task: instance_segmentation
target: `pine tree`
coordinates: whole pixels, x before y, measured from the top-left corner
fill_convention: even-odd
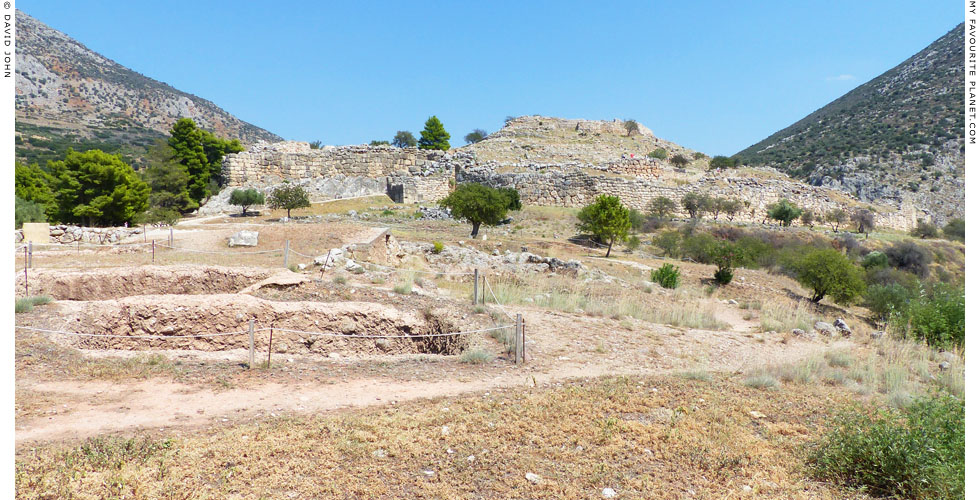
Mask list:
[[[451,147],[449,143],[450,135],[436,116],[432,116],[426,121],[424,129],[420,133],[420,139],[418,142],[419,149],[438,150],[447,150]]]

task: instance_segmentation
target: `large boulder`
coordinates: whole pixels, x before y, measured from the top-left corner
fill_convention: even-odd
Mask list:
[[[814,325],[814,330],[822,335],[829,336],[833,336],[836,331],[834,327],[830,324],[823,322],[818,321]]]
[[[253,247],[257,246],[259,233],[255,231],[242,230],[234,234],[229,238],[228,245],[230,247]]]
[[[314,264],[317,265],[327,267],[332,267],[344,257],[345,253],[343,249],[337,248],[333,248],[326,254],[321,255],[314,258]]]
[[[852,335],[852,331],[848,326],[843,319],[839,318],[834,321],[833,325],[837,330],[843,337],[849,337]]]

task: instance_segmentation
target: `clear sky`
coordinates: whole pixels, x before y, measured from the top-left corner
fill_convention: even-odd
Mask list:
[[[392,137],[397,129],[418,133],[427,117],[436,114],[451,133],[453,146],[463,145],[463,136],[476,127],[492,132],[502,127],[504,116],[529,114],[592,119],[635,118],[660,137],[713,155],[734,153],[762,139],[905,60],[964,20],[962,1],[954,0],[630,2],[562,1],[291,2],[207,1],[192,2],[19,0],[16,7],[124,66],[209,100],[242,119],[290,139],[352,145]]]

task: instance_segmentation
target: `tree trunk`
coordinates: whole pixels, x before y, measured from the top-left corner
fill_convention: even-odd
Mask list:
[[[605,257],[608,258],[610,254],[612,246],[613,246],[614,238],[611,237],[610,240]]]
[[[476,238],[477,235],[481,224],[480,222],[472,221],[472,226],[473,228],[471,234],[471,238]]]
[[[287,208],[287,219],[291,218],[290,213],[291,209]]]
[[[825,294],[825,293],[821,292],[817,292],[815,291],[811,299],[812,303],[817,303],[824,298]]]
[[[246,215],[247,207],[248,206],[243,206],[243,211],[242,213],[243,217]]]

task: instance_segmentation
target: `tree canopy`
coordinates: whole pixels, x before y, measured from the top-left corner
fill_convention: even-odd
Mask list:
[[[826,296],[831,296],[837,304],[846,305],[865,292],[865,286],[862,270],[850,262],[844,255],[833,249],[819,249],[810,252],[801,258],[795,265],[798,276],[798,281],[803,285],[813,290],[812,301],[817,303]]]
[[[309,207],[310,203],[308,195],[301,185],[291,185],[287,183],[273,189],[270,195],[268,206],[273,209],[287,209],[287,218],[291,217],[291,210],[299,208]]]
[[[851,218],[858,232],[867,234],[874,230],[875,224],[875,220],[874,213],[870,210],[866,208],[859,208],[852,213]]]
[[[53,177],[42,169],[38,164],[24,165],[19,163],[15,165],[15,196],[25,201],[29,201],[35,203],[40,206],[43,211],[47,213],[53,213],[55,202],[54,194],[50,186],[53,181]]]
[[[624,122],[624,126],[627,132],[627,137],[631,136],[634,133],[639,131],[639,126],[636,120],[630,119]]]
[[[173,150],[173,159],[184,166],[189,176],[188,192],[192,200],[196,203],[212,195],[215,190],[224,182],[221,176],[221,162],[224,155],[243,151],[244,149],[237,139],[231,140],[225,140],[216,137],[208,131],[198,128],[192,119],[182,118],[173,125],[168,143]]]
[[[793,220],[799,218],[802,214],[802,210],[795,204],[785,198],[781,198],[776,203],[770,204],[767,208],[767,215],[772,219],[780,222],[782,226],[787,227],[791,225]]]
[[[439,205],[450,210],[453,217],[458,220],[468,220],[472,225],[471,237],[476,237],[482,224],[497,225],[505,219],[508,210],[520,210],[521,206],[519,195],[516,190],[507,188],[498,189],[476,183],[465,183],[460,185],[448,196],[439,201]]]
[[[416,139],[411,132],[407,131],[397,131],[393,139],[392,143],[395,147],[404,148],[412,148],[417,147],[418,143]]]
[[[441,121],[435,116],[431,116],[425,123],[424,129],[420,133],[420,139],[417,146],[421,149],[436,150],[448,150],[450,147],[449,141],[450,135],[445,129]]]
[[[577,216],[579,220],[578,229],[593,235],[602,242],[608,241],[606,257],[610,254],[612,246],[617,238],[621,240],[626,238],[631,228],[631,223],[629,210],[621,204],[619,197],[600,194],[593,203],[581,209]]]
[[[265,200],[264,193],[252,188],[243,190],[241,189],[235,189],[231,194],[229,200],[230,204],[240,206],[242,207],[242,215],[244,216],[247,212],[247,208],[252,205],[264,204]]]
[[[485,130],[479,129],[475,129],[463,138],[468,144],[472,144],[481,141],[486,138],[488,134]]]
[[[658,196],[649,202],[648,209],[649,213],[653,216],[662,219],[667,217],[673,213],[677,208],[677,204],[671,199],[665,196]]]
[[[54,219],[64,222],[76,222],[103,226],[130,222],[147,208],[151,188],[137,176],[132,167],[123,162],[120,156],[107,154],[99,150],[92,150],[82,153],[68,149],[65,160],[49,163],[53,178],[51,185],[55,198]]]

